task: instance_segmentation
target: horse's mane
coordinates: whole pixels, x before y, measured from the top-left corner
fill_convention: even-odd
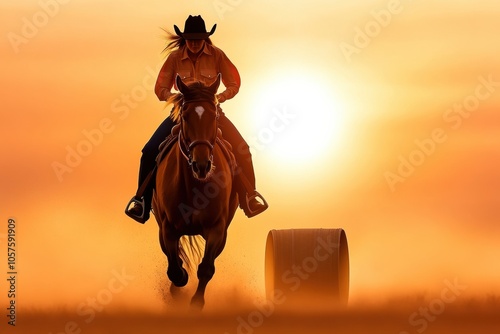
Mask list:
[[[209,101],[214,103],[218,102],[215,96],[202,82],[194,82],[187,85],[189,90],[183,94],[179,93],[177,94],[173,94],[167,101],[167,105],[173,104],[173,109],[171,113],[173,120],[178,124],[180,120],[181,111],[183,103],[193,101]]]
[[[169,104],[173,104],[173,108],[171,112],[171,116],[173,120],[177,123],[179,123],[180,119],[180,115],[181,109],[183,102],[184,99],[182,94],[178,93],[179,94],[174,94],[170,96],[170,98],[166,101],[168,106]]]

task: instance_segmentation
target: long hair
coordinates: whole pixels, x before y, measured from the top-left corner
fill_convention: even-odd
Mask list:
[[[162,52],[165,56],[166,57],[167,56],[172,52],[182,47],[186,44],[186,42],[184,38],[167,30],[163,28],[160,28],[167,34],[164,37],[167,43],[166,47],[162,50]],[[214,45],[209,37],[208,36],[204,41],[210,45]]]

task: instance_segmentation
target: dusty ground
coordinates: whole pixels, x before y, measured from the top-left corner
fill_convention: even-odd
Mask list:
[[[413,304],[390,305],[374,307],[350,307],[344,310],[313,310],[309,308],[286,310],[278,309],[273,306],[256,306],[223,311],[205,311],[201,313],[169,311],[155,313],[147,312],[122,311],[113,313],[97,313],[94,319],[80,317],[70,312],[62,312],[50,313],[33,311],[27,314],[19,313],[16,327],[10,327],[8,332],[17,333],[71,334],[90,333],[94,334],[109,333],[177,333],[238,334],[283,333],[292,334],[333,333],[360,334],[371,333],[375,334],[454,333],[488,333],[495,334],[500,333],[500,304],[478,304],[470,301],[459,305],[454,305],[441,310],[436,306],[432,309],[427,308],[425,303],[421,305]]]

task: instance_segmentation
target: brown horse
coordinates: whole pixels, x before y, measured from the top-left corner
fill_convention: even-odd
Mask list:
[[[194,236],[201,235],[205,240],[205,247],[201,262],[198,267],[197,274],[199,281],[197,289],[191,300],[191,306],[201,309],[205,304],[204,295],[207,284],[216,272],[214,262],[225,246],[228,226],[233,218],[238,205],[238,198],[233,180],[234,174],[232,166],[224,154],[218,126],[218,109],[215,95],[220,83],[220,74],[216,81],[208,87],[200,83],[185,85],[177,75],[176,84],[181,93],[174,106],[174,117],[180,124],[178,142],[159,163],[157,171],[155,192],[153,198],[153,207],[156,219],[159,225],[159,234],[161,247],[168,260],[167,276],[175,287],[185,286],[188,281],[188,273],[183,264],[189,269],[192,255],[197,252],[201,253],[199,243],[193,242]],[[185,235],[189,237],[180,239]]]

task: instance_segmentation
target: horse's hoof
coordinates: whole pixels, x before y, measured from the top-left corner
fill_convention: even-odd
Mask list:
[[[173,285],[174,285],[177,287],[184,287],[188,282],[189,277],[187,271],[183,268],[181,268],[181,272],[182,274],[180,277],[176,275],[172,275],[168,272],[167,271],[167,275],[171,281]]]
[[[191,310],[194,311],[202,311],[203,307],[204,307],[205,301],[203,297],[198,297],[194,296],[191,301],[190,306]]]
[[[176,286],[172,283],[169,290],[170,292],[170,296],[178,303],[187,305],[189,304],[190,298],[189,292],[182,288],[183,287],[178,287]]]

